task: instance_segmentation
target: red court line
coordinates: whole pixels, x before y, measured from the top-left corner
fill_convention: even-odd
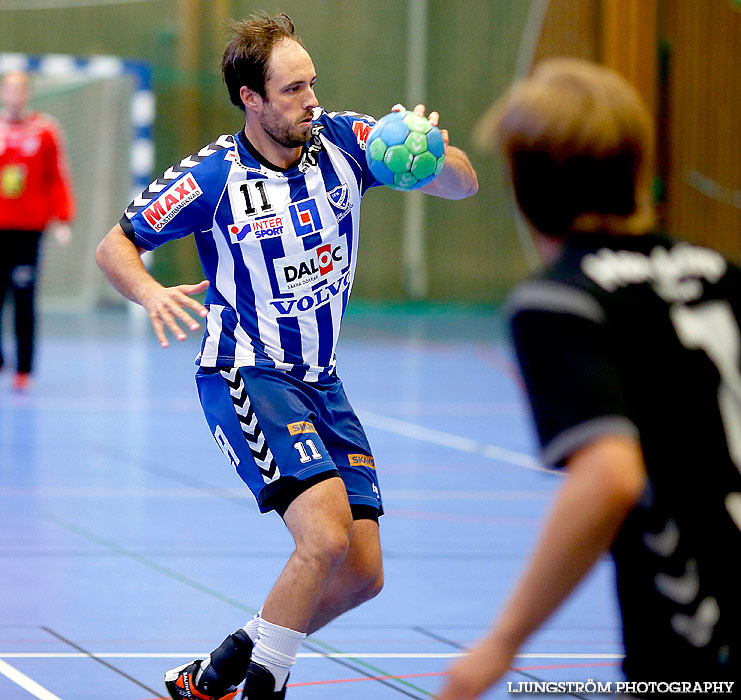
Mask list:
[[[479,515],[468,516],[445,513],[406,509],[389,508],[385,511],[395,518],[402,518],[416,520],[424,520],[444,522],[460,522],[520,527],[536,527],[540,525],[543,520],[536,518],[525,518]]]
[[[506,375],[524,392],[525,386],[522,376],[517,367],[513,362],[509,361],[501,351],[494,347],[479,342],[476,347],[477,352],[482,359],[489,364]]]
[[[447,671],[439,672],[379,676],[343,679],[338,679],[306,682],[302,683],[289,683],[286,688],[309,686],[313,686],[348,683],[384,680],[406,679],[428,677],[437,677],[447,675]],[[566,664],[513,667],[509,671],[527,671],[546,670],[573,669],[599,667],[611,667],[618,666],[621,662],[596,662],[594,663]],[[143,700],[160,700],[160,698],[149,698]]]
[[[290,684],[286,687],[296,687],[344,683],[365,681],[402,679],[443,676],[448,674],[446,670],[441,672],[436,672],[383,676],[355,678],[351,679],[341,679]],[[560,669],[585,668],[612,666],[617,666],[621,662],[601,662],[597,663],[564,664],[556,665],[549,665],[518,667],[514,667],[509,670],[513,671],[555,670]]]
[[[591,663],[569,664],[547,665],[520,667],[514,667],[509,670],[516,671],[547,670],[549,670],[585,668],[598,667],[613,667],[618,666],[622,663],[619,660],[614,662],[595,662]]]

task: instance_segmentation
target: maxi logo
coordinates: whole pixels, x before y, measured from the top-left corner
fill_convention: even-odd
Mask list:
[[[248,237],[258,240],[282,235],[284,230],[282,217],[273,217],[269,218],[261,219],[245,224],[236,223],[229,225],[228,229],[232,243],[240,243]]]
[[[294,317],[316,309],[327,303],[336,297],[350,286],[352,279],[351,271],[348,271],[338,279],[306,295],[299,298],[287,299],[274,299],[269,301],[270,305],[274,308],[278,315],[283,317],[290,316]]]
[[[372,127],[371,125],[363,121],[357,120],[353,122],[352,128],[361,149],[366,150],[367,140]]]
[[[313,197],[290,204],[289,211],[295,232],[298,237],[302,237],[322,230],[322,222],[316,201]]]
[[[347,241],[344,236],[331,242],[297,254],[277,259],[273,261],[278,287],[282,293],[291,293],[302,287],[310,286],[323,280],[332,281],[341,276],[341,269],[347,265],[348,257]]]
[[[162,195],[143,210],[142,214],[154,230],[159,232],[183,209],[204,193],[191,173],[187,173]]]

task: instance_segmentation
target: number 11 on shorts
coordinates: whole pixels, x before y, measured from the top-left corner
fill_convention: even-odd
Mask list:
[[[294,444],[294,448],[299,452],[301,464],[306,463],[312,460],[320,460],[322,456],[317,449],[312,439],[308,439],[305,441],[306,445],[302,442],[298,442]]]

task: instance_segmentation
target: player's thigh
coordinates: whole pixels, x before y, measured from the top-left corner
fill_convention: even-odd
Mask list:
[[[205,416],[217,445],[258,500],[261,510],[266,511],[272,508],[271,503],[286,489],[296,489],[296,485],[311,479],[316,481],[329,473],[336,473],[336,468],[329,453],[315,432],[306,432],[310,410],[298,391],[297,387],[276,371],[260,370],[250,367],[225,370],[201,368],[196,376],[199,395]]]
[[[284,521],[298,544],[305,541],[322,542],[331,537],[337,538],[341,547],[344,542],[349,545],[353,532],[352,514],[344,484],[340,478],[332,478],[313,485],[295,497],[284,513]]]
[[[382,498],[373,454],[361,423],[349,402],[339,379],[336,386],[328,392],[321,414],[322,418],[318,428],[320,436],[339,472],[345,484],[349,501],[357,518],[366,509],[372,509],[379,515],[383,513]]]

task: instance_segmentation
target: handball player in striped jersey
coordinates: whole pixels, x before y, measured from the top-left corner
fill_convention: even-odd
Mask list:
[[[252,491],[262,512],[277,511],[295,540],[295,549],[257,616],[228,637],[208,657],[168,671],[164,679],[171,698],[230,698],[244,680],[244,699],[284,698],[286,681],[303,639],[345,612],[379,594],[383,580],[378,518],[384,511],[372,451],[336,373],[335,348],[356,270],[361,197],[378,183],[366,165],[364,146],[374,119],[354,112],[327,112],[319,106],[314,90],[317,72],[287,15],[259,16],[238,23],[223,56],[222,69],[231,102],[244,113],[244,125],[237,133],[223,136],[171,168],[136,199],[98,247],[97,262],[120,293],[145,307],[162,347],[168,346],[167,330],[180,340],[200,325],[189,312],[205,318],[206,327],[198,360],[197,385],[206,420],[221,451]],[[194,235],[206,279],[198,284],[165,288],[150,276],[140,260],[140,252],[187,235]],[[444,169],[423,191],[447,199],[462,199],[477,192],[476,174],[463,151],[447,144]],[[204,307],[191,297],[205,291]]]

